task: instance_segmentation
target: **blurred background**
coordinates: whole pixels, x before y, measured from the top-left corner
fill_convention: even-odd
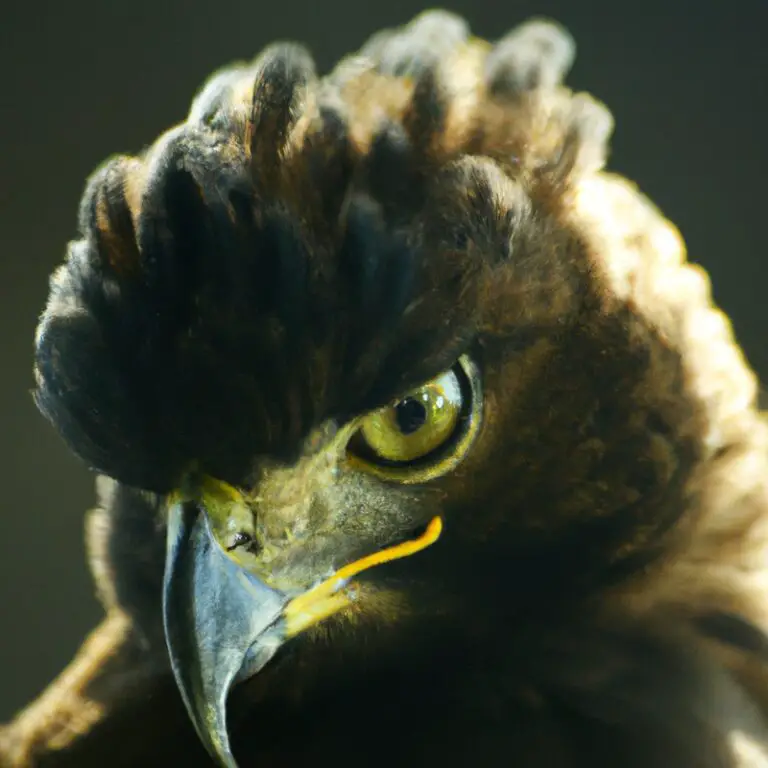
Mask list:
[[[41,1],[16,5],[0,22],[0,318],[2,353],[0,365],[0,722],[7,719],[60,670],[101,615],[85,564],[81,515],[93,503],[93,478],[68,452],[34,407],[30,396],[33,333],[47,294],[47,279],[74,233],[77,205],[87,174],[110,153],[137,151],[184,116],[192,95],[208,73],[236,58],[250,58],[274,39],[295,38],[309,44],[322,71],[380,27],[402,24],[427,7],[414,0],[282,0],[274,4],[252,0],[132,0],[128,3],[95,0]],[[716,299],[729,313],[754,368],[768,381],[768,347],[764,343],[768,312],[762,287],[768,282],[766,194],[763,188],[768,174],[768,51],[766,44],[767,0],[732,0],[728,3],[670,0],[623,3],[612,0],[462,0],[443,5],[467,17],[475,33],[493,40],[530,15],[555,17],[575,35],[579,51],[569,82],[607,102],[617,121],[610,166],[636,180],[683,232],[692,257],[710,270]]]

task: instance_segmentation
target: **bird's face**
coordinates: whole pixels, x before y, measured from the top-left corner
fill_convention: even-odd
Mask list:
[[[449,615],[451,631],[483,631],[532,612],[557,613],[556,605],[646,563],[681,511],[681,486],[694,458],[692,408],[683,405],[680,354],[630,303],[617,299],[642,236],[595,223],[594,202],[621,189],[597,178],[611,121],[604,108],[555,86],[571,60],[570,42],[552,26],[533,23],[493,47],[469,41],[463,21],[437,13],[364,49],[365,66],[344,61],[328,78],[317,79],[307,53],[293,45],[269,48],[255,64],[218,74],[197,98],[186,122],[166,134],[140,158],[115,157],[93,176],[80,207],[80,235],[55,277],[37,338],[37,402],[77,454],[104,474],[165,499],[162,522],[168,532],[162,612],[171,665],[202,740],[225,765],[233,765],[225,719],[226,696],[233,682],[258,675],[278,649],[363,636],[382,645],[404,626],[438,626]],[[630,255],[607,265],[595,255],[614,248]],[[677,242],[665,224],[657,224],[659,243]]]
[[[482,426],[483,400],[480,371],[469,355],[463,355],[452,368],[387,404],[341,425],[329,421],[311,432],[294,463],[260,462],[252,481],[239,489],[210,477],[189,476],[183,488],[168,497],[168,549],[163,603],[166,634],[174,671],[190,713],[203,740],[227,764],[232,764],[225,719],[226,698],[233,681],[256,674],[282,645],[332,617],[353,629],[360,624],[386,632],[408,617],[422,619],[456,609],[456,594],[446,583],[460,563],[447,564],[434,557],[423,568],[389,569],[380,578],[378,566],[415,556],[439,540],[446,524],[459,531],[464,498],[452,491],[450,477],[472,449]]]
[[[367,668],[350,662],[359,648],[386,664],[387,645],[398,649],[402,637],[428,636],[433,656],[440,653],[434,639],[441,629],[459,643],[466,632],[485,638],[516,630],[538,613],[558,614],[557,605],[626,574],[653,558],[674,497],[675,474],[666,474],[667,453],[637,464],[611,488],[597,444],[619,425],[594,420],[595,393],[559,410],[576,378],[572,371],[550,382],[559,367],[579,365],[579,349],[592,359],[594,338],[581,344],[577,334],[560,341],[544,336],[525,348],[486,337],[441,374],[346,422],[327,421],[302,440],[295,460],[268,458],[256,461],[251,479],[235,486],[210,476],[194,476],[167,498],[168,544],[163,602],[166,638],[177,682],[202,739],[224,764],[234,765],[227,734],[226,705],[234,682],[270,674],[276,651],[323,660],[315,649],[337,648],[351,670]],[[628,403],[617,378],[631,359],[619,357],[582,371],[584,389],[594,372],[612,381],[619,409]],[[642,492],[661,503],[644,507],[636,503]],[[656,441],[640,427],[637,444]]]

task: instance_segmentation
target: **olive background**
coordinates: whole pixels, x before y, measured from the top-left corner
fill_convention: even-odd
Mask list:
[[[8,7],[0,20],[0,479],[0,722],[8,719],[61,669],[101,614],[86,566],[82,534],[83,512],[94,502],[93,477],[68,451],[31,402],[34,325],[46,299],[48,274],[62,258],[67,240],[74,235],[78,202],[87,175],[106,155],[137,151],[185,115],[190,99],[207,74],[232,60],[253,57],[267,42],[289,38],[308,43],[322,71],[380,27],[402,24],[426,7],[413,0],[283,0],[274,4],[252,0],[131,0],[41,0]],[[641,4],[605,0],[464,0],[443,6],[465,15],[477,35],[494,39],[530,16],[547,16],[562,22],[577,39],[578,53],[569,83],[607,102],[617,121],[610,166],[636,180],[684,232],[691,256],[710,270],[717,300],[730,315],[751,362],[764,380],[768,379],[768,347],[763,343],[768,315],[763,294],[768,275],[764,243],[766,221],[764,185],[768,169],[768,56],[765,43],[768,14],[767,0],[732,0],[728,3],[693,0],[647,0]]]

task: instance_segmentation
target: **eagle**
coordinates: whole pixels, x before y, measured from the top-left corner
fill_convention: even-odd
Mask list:
[[[137,156],[113,156],[91,176],[80,203],[78,233],[52,280],[35,339],[35,400],[66,444],[97,475],[98,503],[86,518],[89,561],[105,616],[61,675],[0,732],[0,765],[10,768],[389,766],[517,766],[524,768],[739,768],[768,765],[768,426],[757,402],[757,383],[701,268],[687,262],[681,234],[630,181],[605,169],[612,116],[602,103],[563,84],[575,53],[571,36],[554,22],[534,18],[493,42],[475,38],[462,18],[438,9],[377,35],[322,75],[305,46],[282,42],[213,75],[196,95],[186,118]]]

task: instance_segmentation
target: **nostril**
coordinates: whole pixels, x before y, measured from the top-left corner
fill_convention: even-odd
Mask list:
[[[226,552],[231,552],[237,549],[245,549],[254,554],[258,552],[259,548],[258,544],[252,535],[244,531],[238,531],[233,536],[230,544],[226,548]]]

